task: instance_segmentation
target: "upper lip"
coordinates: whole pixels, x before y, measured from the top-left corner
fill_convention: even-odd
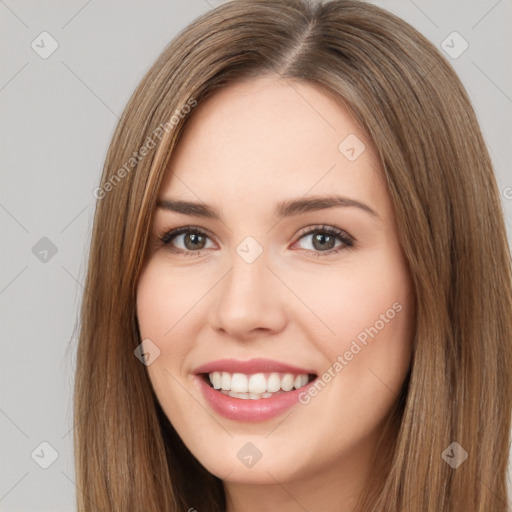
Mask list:
[[[314,370],[302,368],[278,361],[264,358],[259,358],[244,361],[235,359],[221,359],[204,364],[194,370],[194,374],[199,374],[210,373],[216,371],[222,371],[232,373],[239,373],[248,374],[272,372],[299,374],[315,374]]]

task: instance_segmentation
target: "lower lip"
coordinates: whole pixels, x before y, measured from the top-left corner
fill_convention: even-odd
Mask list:
[[[208,385],[201,375],[196,375],[203,395],[213,410],[225,418],[238,421],[253,422],[262,421],[279,416],[299,402],[298,401],[299,395],[307,390],[316,381],[312,381],[299,389],[281,393],[272,397],[257,399],[244,399],[234,398],[224,394]]]

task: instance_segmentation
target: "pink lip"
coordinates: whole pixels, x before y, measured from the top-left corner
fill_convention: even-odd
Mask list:
[[[279,393],[272,397],[259,399],[242,399],[230,397],[211,387],[205,380],[202,374],[206,374],[216,371],[248,374],[273,372],[299,374],[317,374],[313,370],[298,367],[270,359],[259,358],[246,361],[231,359],[222,359],[202,365],[194,370],[195,378],[205,399],[214,411],[228,419],[239,421],[253,422],[262,421],[275,417],[283,413],[298,402],[299,395],[307,390],[309,386],[313,385],[313,381],[296,390]]]
[[[297,374],[312,373],[316,373],[314,370],[301,368],[277,361],[262,358],[244,361],[233,359],[224,359],[213,361],[197,368],[192,372],[196,374],[207,373],[215,371],[223,371],[231,373],[241,373],[248,374],[261,373],[276,372]]]
[[[304,392],[312,385],[314,385],[315,380],[296,390],[280,393],[268,398],[254,399],[242,399],[230,397],[211,387],[208,384],[201,375],[196,375],[195,378],[205,399],[214,411],[228,419],[237,421],[254,422],[263,421],[278,416],[283,413],[294,405],[298,403],[299,395]]]

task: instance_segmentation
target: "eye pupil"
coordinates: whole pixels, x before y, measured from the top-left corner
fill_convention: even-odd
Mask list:
[[[317,249],[326,249],[324,248],[330,249],[334,247],[333,242],[334,244],[334,237],[333,237],[329,235],[321,234],[317,234],[317,235],[313,237],[313,246]],[[325,239],[329,239],[328,243]],[[317,245],[317,241],[318,243],[320,245]]]
[[[202,249],[204,247],[204,243],[205,241],[203,236],[199,234],[195,233],[190,233],[192,234],[189,234],[184,237],[185,245],[187,249],[194,250]],[[193,242],[191,247],[187,247],[188,245],[187,241],[188,242],[189,240]],[[195,245],[193,244],[198,244],[199,242],[200,247],[197,246],[199,245]],[[202,246],[201,244],[202,241]]]

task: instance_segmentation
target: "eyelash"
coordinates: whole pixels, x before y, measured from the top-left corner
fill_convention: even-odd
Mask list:
[[[326,251],[319,251],[307,249],[300,249],[316,257],[320,257],[334,255],[345,249],[350,249],[354,244],[354,239],[341,230],[332,226],[322,225],[318,225],[306,228],[299,233],[297,241],[304,237],[313,233],[320,233],[329,235],[337,238],[344,244],[337,248]],[[195,251],[177,249],[169,245],[172,240],[182,233],[192,233],[201,235],[210,238],[208,234],[201,229],[193,226],[187,226],[171,230],[165,230],[158,235],[162,246],[166,247],[171,253],[186,256],[198,256],[203,249]]]

